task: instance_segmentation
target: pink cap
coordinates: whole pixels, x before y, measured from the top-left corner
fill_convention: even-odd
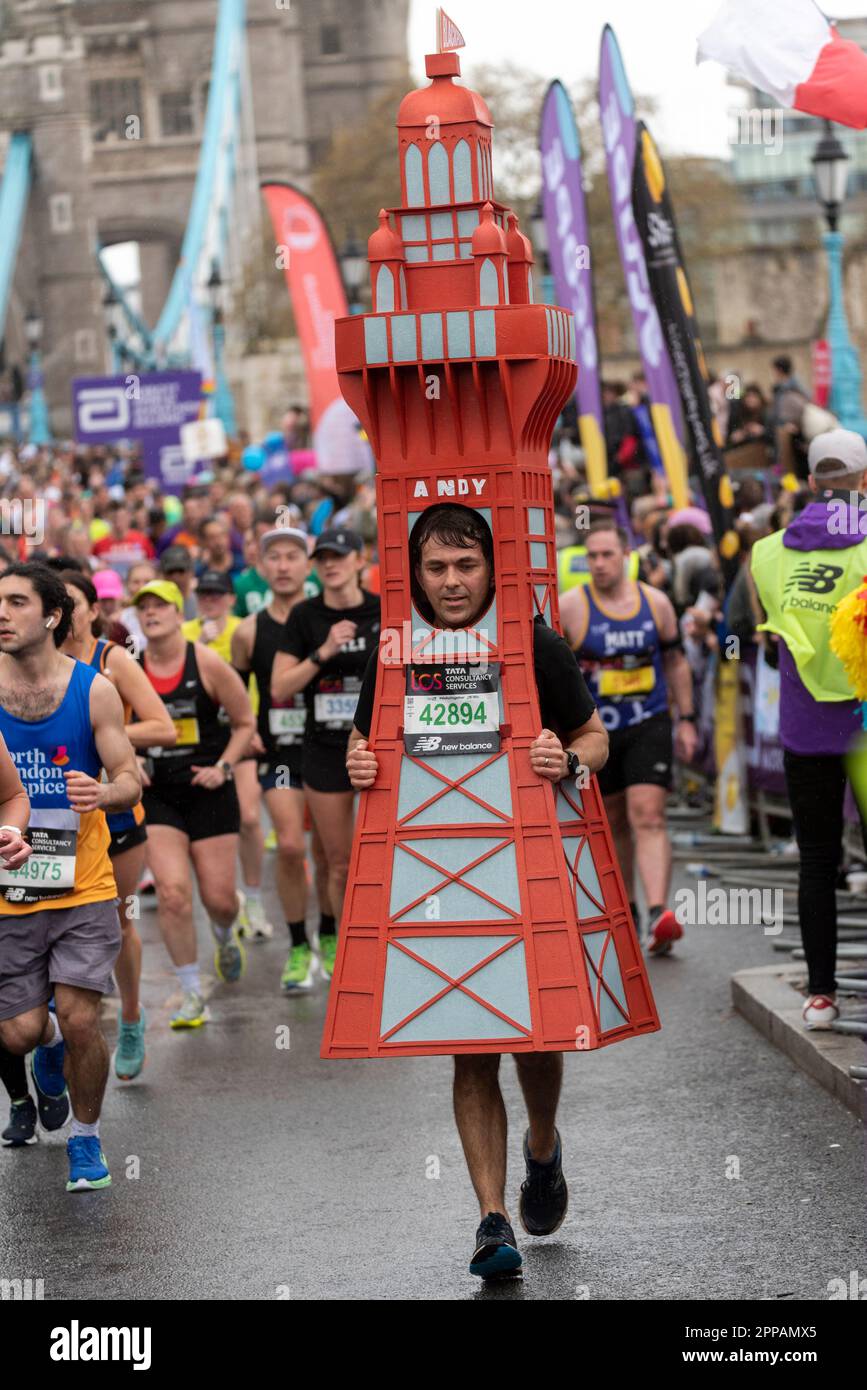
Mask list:
[[[668,520],[669,529],[674,526],[683,525],[692,525],[704,535],[709,537],[712,533],[712,524],[708,513],[701,508],[694,506],[688,506],[670,513]]]
[[[123,585],[119,575],[113,570],[107,569],[94,573],[93,582],[99,599],[122,599],[124,595]]]

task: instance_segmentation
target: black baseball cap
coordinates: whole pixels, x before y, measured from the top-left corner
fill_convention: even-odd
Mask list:
[[[191,571],[193,567],[193,558],[188,549],[181,545],[171,545],[166,548],[159,560],[160,569],[165,574],[175,571]]]
[[[206,570],[199,578],[197,584],[197,592],[202,593],[229,594],[234,593],[234,588],[229,573],[213,570]]]
[[[323,551],[330,551],[344,556],[354,552],[361,553],[363,549],[363,541],[361,536],[356,532],[347,528],[337,528],[324,530],[317,539],[312,554],[315,556]]]

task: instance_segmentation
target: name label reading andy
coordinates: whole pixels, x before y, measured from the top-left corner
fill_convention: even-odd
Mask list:
[[[439,497],[448,497],[472,495],[476,497],[481,496],[486,485],[487,478],[468,478],[459,477],[437,479],[435,495]],[[419,480],[414,484],[413,498],[427,497],[431,495],[427,485],[424,480]]]

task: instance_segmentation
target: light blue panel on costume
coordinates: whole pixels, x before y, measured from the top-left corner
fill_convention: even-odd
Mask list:
[[[496,355],[496,318],[492,309],[474,311],[474,320],[476,355],[482,357]]]
[[[546,603],[543,612],[543,616],[547,625],[552,626],[551,604],[549,599]]]
[[[439,889],[415,888],[405,896],[404,901],[411,901],[424,891],[426,898],[435,893],[439,906],[439,920],[446,922],[515,922],[512,914],[496,907],[458,883],[451,882]],[[426,901],[422,900],[415,907],[391,913],[393,919],[398,922],[423,924],[429,920],[426,910]],[[427,866],[418,865],[422,870]]]
[[[585,843],[580,855],[578,866],[578,872],[580,880],[586,887],[588,893],[592,895],[599,902],[603,901],[601,888],[591,849],[589,838]],[[591,904],[589,910],[581,915],[598,915],[600,909]]]
[[[404,269],[402,265],[399,270],[399,278],[401,302],[403,307],[408,307],[408,302],[407,288]]]
[[[486,257],[481,268],[480,275],[479,302],[483,305],[494,305],[500,302],[499,282],[496,267],[490,259]]]
[[[528,1030],[531,1025],[524,946],[522,942],[503,953],[496,959],[472,975],[465,983],[473,992],[494,1005]]]
[[[584,841],[577,867],[577,871],[572,868],[581,840],[575,836],[564,836],[563,841],[564,849],[575,883],[576,910],[579,920],[599,916],[600,908],[588,897],[588,892],[594,894],[601,902],[601,893],[599,883],[588,840]],[[583,887],[586,882],[587,892]]]
[[[388,355],[386,329],[386,320],[383,318],[364,316],[365,354],[367,364],[380,364],[388,361]]]
[[[449,159],[446,149],[440,141],[436,141],[431,144],[428,156],[428,173],[430,189],[430,205],[445,204],[450,201]]]
[[[546,568],[548,562],[546,544],[542,542],[531,541],[530,546],[530,552],[531,568]]]
[[[465,882],[482,890],[502,904],[516,912],[520,912],[520,901],[516,867],[515,844],[510,844],[473,869],[466,872],[462,877]]]
[[[484,163],[482,147],[480,143],[477,146],[477,166],[479,193],[478,195],[480,199],[484,197],[486,192],[485,185]]]
[[[392,355],[395,362],[417,361],[416,327],[416,315],[396,315],[391,319],[392,337]]]
[[[429,260],[428,249],[426,245],[419,245],[413,246],[411,245],[404,248],[405,256],[407,262],[425,262]]]
[[[425,313],[421,315],[422,357],[426,359],[443,359],[442,319],[440,313]]]
[[[389,267],[381,265],[377,273],[376,286],[376,312],[390,312],[394,310],[394,278],[393,273]]]
[[[547,346],[548,354],[552,356],[552,327],[551,312],[550,308],[546,307],[545,310],[547,333]]]
[[[436,995],[445,986],[446,982],[390,944],[387,950],[382,1009],[380,1023],[380,1033],[384,1034],[414,1010]]]
[[[556,801],[556,808],[559,821],[566,822],[582,818],[584,814],[582,792],[570,782],[569,787],[569,795],[578,805],[578,812],[571,806],[559,788]]]
[[[453,157],[453,165],[455,192],[455,202],[472,201],[471,156],[469,146],[466,140],[462,139],[454,146]]]
[[[405,177],[407,193],[407,202],[410,206],[415,205],[421,205],[425,203],[422,166],[422,156],[418,146],[412,144],[407,149],[405,156]]]
[[[433,253],[432,259],[435,261],[443,261],[457,258],[457,254],[455,242],[451,242],[434,244],[432,249]]]
[[[453,222],[451,213],[436,213],[431,215],[430,219],[431,231],[431,240],[437,240],[453,236]]]
[[[478,838],[408,840],[404,842],[408,848],[412,848],[445,870],[458,873],[467,865],[483,854],[495,848],[501,841],[500,837],[484,837]]]
[[[600,1031],[604,1033],[612,1028],[624,1026],[628,1021],[620,1012],[615,1004],[603,989],[600,994],[599,1017]]]
[[[426,218],[422,215],[410,215],[401,217],[401,227],[403,241],[423,241],[427,240]]]
[[[492,812],[470,801],[457,790],[451,790],[419,814],[408,819],[407,824],[412,826],[457,825],[502,824],[498,817]]]
[[[463,237],[470,237],[479,223],[479,212],[475,209],[464,209],[457,212],[459,235]]]
[[[619,963],[616,952],[613,936],[612,937],[602,965],[602,977],[606,985],[623,1009],[624,1013],[628,1013],[627,1001]]]
[[[500,757],[461,784],[495,809],[511,817],[512,811],[511,788],[506,757]],[[480,760],[486,755],[478,755]]]
[[[525,1035],[456,989],[452,989],[439,1001],[423,1011],[417,1018],[394,1034],[390,1042],[460,1041],[478,1039],[502,1039],[521,1038]]]
[[[572,361],[576,361],[576,326],[574,314],[569,314],[569,356]]]
[[[560,313],[556,310],[552,310],[553,324],[553,352],[556,357],[562,355],[562,321]]]
[[[444,784],[410,759],[402,758],[400,766],[399,798],[397,816],[400,821],[415,808],[443,789]]]
[[[547,585],[534,585],[534,591],[537,602],[540,606],[540,612],[547,593]]]
[[[393,862],[390,907],[390,915],[394,916],[420,895],[429,893],[443,876],[441,871],[424,864],[414,857],[405,853],[397,845]],[[424,920],[424,902],[420,907],[421,920]]]
[[[477,936],[437,934],[429,937],[413,936],[399,939],[410,949],[448,974],[453,980],[458,979],[479,962],[483,961],[499,948],[516,937],[506,935],[489,935]]]
[[[464,259],[469,259],[472,255],[472,246],[471,242],[460,242],[459,247],[459,258]]]
[[[469,313],[465,311],[451,311],[446,313],[448,345],[449,357],[470,357]]]

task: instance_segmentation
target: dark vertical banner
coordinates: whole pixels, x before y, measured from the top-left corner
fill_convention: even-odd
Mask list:
[[[666,343],[680,398],[695,471],[709,514],[725,575],[730,579],[736,567],[739,539],[734,529],[733,492],[725,467],[717,425],[711,410],[708,389],[709,378],[662,161],[652,138],[643,121],[637,122],[632,188],[633,215],[643,249],[649,284]]]
[[[583,185],[580,140],[572,106],[566,90],[558,80],[549,86],[544,103],[540,127],[540,148],[543,176],[543,207],[557,304],[568,307],[574,313],[579,372],[576,389],[579,429],[590,487],[595,496],[605,491],[607,464],[587,212]]]

